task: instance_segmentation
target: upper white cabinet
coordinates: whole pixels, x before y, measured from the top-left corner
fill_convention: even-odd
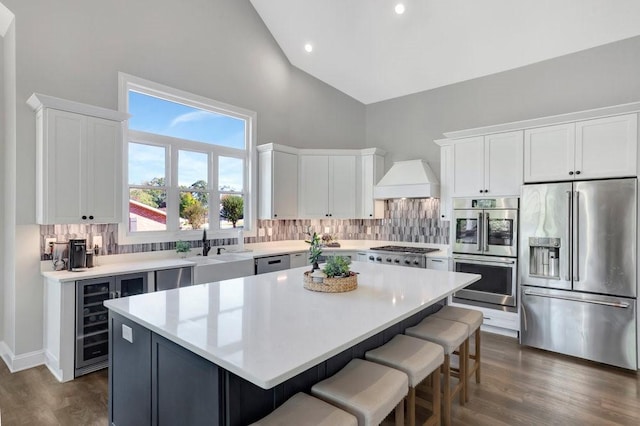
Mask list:
[[[451,220],[452,207],[451,198],[451,191],[453,183],[453,161],[454,147],[451,145],[446,145],[441,147],[440,155],[441,159],[440,202],[440,219],[448,221]]]
[[[122,179],[123,122],[129,115],[119,112],[38,94],[33,94],[27,102],[36,112],[37,159],[36,176],[37,195],[36,202],[37,212],[36,217],[38,224],[101,223],[117,223],[121,221]]]
[[[356,155],[308,155],[304,154],[299,156],[300,172],[299,205],[300,218],[356,218]]]
[[[359,190],[356,218],[371,219],[384,217],[384,200],[375,200],[373,195],[374,187],[382,177],[384,173],[384,159],[382,151],[374,148],[366,151],[359,157],[359,167],[357,175],[358,181],[355,187]]]
[[[452,177],[451,185],[451,196],[456,197],[483,196],[519,196],[523,178],[522,165],[523,131],[517,131],[455,140],[452,144],[452,164],[447,164],[446,167],[451,166],[451,170],[444,169]]]
[[[559,181],[630,176],[637,176],[637,114],[627,114],[552,126],[529,129],[525,131],[525,182]]]
[[[298,217],[298,159],[297,150],[284,146],[272,144],[258,146],[259,188],[259,219],[294,219]]]

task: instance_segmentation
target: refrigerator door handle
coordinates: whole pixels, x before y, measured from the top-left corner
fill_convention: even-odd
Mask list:
[[[485,222],[484,224],[485,226],[483,234],[485,246],[485,252],[489,252],[489,219],[490,221],[489,212],[485,213]]]
[[[477,239],[477,251],[482,251],[483,231],[482,233],[483,227],[483,213],[481,212],[479,213],[478,214],[478,221],[477,230],[478,234]]]
[[[576,202],[575,205],[575,214],[576,218],[575,223],[575,245],[574,249],[575,251],[575,261],[574,270],[575,274],[574,279],[575,283],[580,281],[579,272],[579,248],[580,228],[579,230],[580,222],[579,218],[580,208],[579,202],[580,200],[580,191],[575,191]]]
[[[572,226],[572,191],[566,191],[567,195],[567,200],[568,204],[567,207],[568,223],[566,231],[567,231],[566,238],[568,250],[567,251],[568,260],[567,265],[567,271],[565,277],[565,281],[571,281],[571,274],[572,252],[572,247],[571,234],[570,234]]]
[[[544,298],[558,299],[577,302],[581,302],[594,304],[626,309],[630,307],[630,304],[625,302],[611,302],[589,299],[575,298],[566,296],[556,295],[551,295],[542,293],[538,293],[530,290],[525,290],[524,294],[529,296],[546,297]]]

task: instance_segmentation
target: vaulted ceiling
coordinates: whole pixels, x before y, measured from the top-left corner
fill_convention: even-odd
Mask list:
[[[519,67],[627,38],[640,35],[640,1],[636,0],[250,0],[279,45],[293,65],[360,101],[368,104],[447,85]],[[399,2],[405,6],[404,14],[398,14],[393,10]],[[311,53],[305,50],[305,44],[313,45]]]

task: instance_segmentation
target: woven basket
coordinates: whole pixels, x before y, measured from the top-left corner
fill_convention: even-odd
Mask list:
[[[312,291],[333,293],[346,292],[354,290],[357,288],[357,274],[350,272],[350,277],[334,278],[324,278],[322,282],[315,282],[314,283],[309,271],[304,273],[304,288]]]

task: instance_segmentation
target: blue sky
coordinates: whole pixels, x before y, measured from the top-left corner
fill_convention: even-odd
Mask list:
[[[129,120],[129,127],[132,129],[169,136],[241,149],[245,147],[244,132],[245,121],[236,118],[206,111],[131,91],[129,91],[129,112],[132,116]],[[129,183],[140,184],[155,177],[164,176],[164,152],[162,148],[139,144],[131,144],[129,148]],[[181,151],[179,155],[179,185],[188,186],[198,180],[207,180],[207,155],[195,152]],[[237,190],[242,190],[242,160],[230,158],[220,158],[219,167],[220,185],[228,185]]]

